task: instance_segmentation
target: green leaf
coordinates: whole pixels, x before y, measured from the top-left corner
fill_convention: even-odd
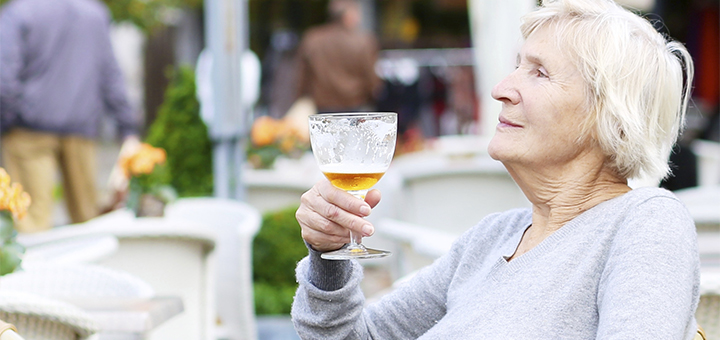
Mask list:
[[[19,267],[22,260],[21,256],[24,252],[24,247],[18,244],[17,243],[3,245],[0,249],[0,276],[8,274],[13,272]]]

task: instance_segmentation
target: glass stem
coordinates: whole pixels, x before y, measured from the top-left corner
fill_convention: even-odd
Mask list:
[[[352,250],[350,251],[357,249],[357,250],[361,250],[365,249],[363,245],[361,244],[362,240],[362,237],[351,230],[349,230],[350,240],[347,249]]]
[[[351,230],[349,230],[350,241],[347,248],[350,250],[365,250],[365,248],[362,244],[362,236],[356,233]],[[364,201],[366,194],[370,190],[367,189],[363,190],[348,190],[347,192],[351,194],[357,198]]]

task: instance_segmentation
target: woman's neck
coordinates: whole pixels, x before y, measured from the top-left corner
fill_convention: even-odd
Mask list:
[[[549,235],[585,211],[605,201],[621,195],[631,190],[627,185],[627,181],[619,176],[606,165],[602,159],[589,155],[560,166],[556,165],[543,167],[544,171],[520,166],[508,166],[508,170],[533,205],[533,225],[534,233]]]

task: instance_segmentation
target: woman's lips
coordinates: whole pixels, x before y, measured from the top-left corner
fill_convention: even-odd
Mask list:
[[[522,126],[515,124],[501,116],[500,118],[499,116],[499,122],[498,127],[504,127],[521,128]]]

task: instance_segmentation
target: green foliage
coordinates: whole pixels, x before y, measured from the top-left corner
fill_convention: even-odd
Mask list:
[[[162,148],[167,152],[166,169],[160,169],[147,178],[143,179],[145,186],[152,186],[156,184],[168,184],[174,187],[179,197],[206,196],[212,195],[213,189],[212,154],[212,145],[208,135],[208,130],[199,113],[199,105],[196,96],[194,73],[189,67],[181,67],[173,74],[171,83],[166,90],[164,102],[160,107],[156,119],[150,127],[145,141],[153,146]]]
[[[202,6],[202,0],[104,0],[110,11],[114,20],[118,22],[125,21],[131,22],[137,26],[143,31],[148,32],[157,27],[165,25],[168,17],[172,15],[172,11],[181,8],[197,8]]]
[[[298,261],[307,255],[307,249],[304,244],[299,225],[295,217],[296,205],[285,209],[264,214],[261,228],[254,240],[253,247],[253,270],[255,294],[255,305],[257,314],[289,314],[292,301],[297,285],[295,278],[295,268]]]
[[[198,8],[202,6],[204,0],[103,0],[110,11],[114,21],[118,22],[127,21],[131,22],[147,33],[157,27],[165,25],[174,10],[185,8]],[[0,0],[0,6],[10,1],[11,0]]]
[[[14,272],[20,266],[22,259],[21,257],[25,250],[23,246],[19,244],[15,241],[17,233],[14,228],[14,224],[13,219],[9,211],[0,211],[0,276]]]
[[[256,314],[259,315],[268,315],[289,314],[295,293],[297,288],[297,284],[271,284],[263,282],[256,282],[254,285],[254,291]]]

